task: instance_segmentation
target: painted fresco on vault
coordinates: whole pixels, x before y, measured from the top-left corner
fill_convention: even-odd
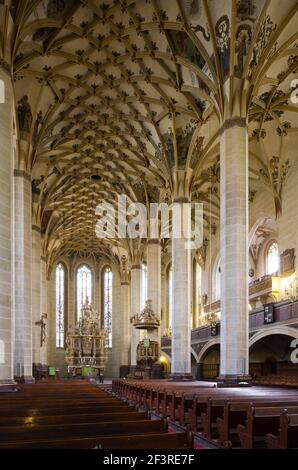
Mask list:
[[[220,17],[215,26],[215,30],[217,46],[218,54],[220,61],[222,73],[224,77],[228,76],[230,72],[230,21],[228,15],[224,15]]]
[[[202,56],[196,46],[188,35],[188,34],[182,31],[177,31],[169,30],[169,34],[173,44],[176,54],[180,55],[188,60],[202,70],[206,63],[205,59]]]
[[[60,19],[64,16],[74,7],[78,0],[49,0],[47,4],[46,11],[46,17],[53,19]],[[38,29],[33,35],[32,38],[35,41],[41,42],[46,41],[57,28],[46,27]]]

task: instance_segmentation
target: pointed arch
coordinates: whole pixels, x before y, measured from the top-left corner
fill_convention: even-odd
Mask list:
[[[103,311],[102,320],[102,325],[105,329],[107,333],[107,347],[112,349],[112,337],[113,315],[113,273],[112,269],[110,265],[105,265],[102,270],[102,313]]]
[[[82,308],[87,304],[92,303],[93,299],[93,273],[91,267],[87,264],[82,264],[77,267],[76,274],[76,320],[79,321]]]

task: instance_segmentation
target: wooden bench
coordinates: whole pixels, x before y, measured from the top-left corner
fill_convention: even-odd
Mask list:
[[[251,449],[263,443],[265,443],[266,435],[270,433],[276,435],[278,433],[280,422],[280,414],[284,411],[284,407],[263,407],[259,408],[252,406],[248,409],[246,425],[238,424],[237,429],[238,434],[241,445],[241,448],[247,449]],[[298,414],[298,407],[292,406],[293,407],[287,406],[287,409],[290,414]]]
[[[135,411],[123,412],[112,411],[107,413],[78,414],[73,409],[73,414],[51,415],[50,416],[44,415],[29,415],[22,417],[0,417],[0,431],[1,427],[14,426],[39,425],[53,425],[77,423],[78,424],[85,423],[89,423],[121,421],[132,421],[145,420],[148,415],[144,412],[139,412]]]
[[[281,413],[280,420],[279,431],[277,435],[269,434],[266,435],[266,444],[269,449],[289,449],[298,448],[298,414],[289,414],[287,410],[285,410]]]
[[[163,420],[141,420],[137,421],[126,421],[91,423],[59,424],[60,425],[28,425],[21,427],[0,427],[0,442],[4,443],[13,441],[18,442],[29,440],[37,442],[42,439],[53,440],[64,438],[80,437],[91,437],[112,435],[125,434],[140,434],[151,433],[149,434],[159,433],[167,429],[167,422]]]
[[[54,440],[56,441],[48,440],[32,441],[28,440],[23,442],[11,442],[4,444],[0,443],[0,448],[13,449],[91,449],[99,446],[103,449],[189,449],[193,449],[193,436],[191,432],[171,433],[165,433],[131,435],[105,436],[78,438],[69,439],[69,438]]]
[[[216,416],[217,442],[224,447],[231,447],[234,445],[239,444],[239,440],[237,432],[237,428],[238,424],[245,425],[246,423],[248,412],[253,405],[257,407],[283,407],[297,405],[297,402],[289,400],[281,401],[275,398],[269,401],[265,401],[261,398],[252,397],[253,403],[249,403],[245,398],[234,398],[233,399],[221,402],[217,400],[212,401],[211,406],[217,406],[218,416]],[[212,423],[207,423],[211,432]]]

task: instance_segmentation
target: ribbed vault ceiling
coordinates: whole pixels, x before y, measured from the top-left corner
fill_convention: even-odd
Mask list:
[[[11,65],[14,83],[19,161],[32,174],[36,219],[42,226],[45,253],[53,260],[63,253],[110,254],[128,241],[119,240],[100,241],[95,237],[96,207],[101,201],[116,202],[118,194],[126,194],[130,200],[148,203],[170,199],[174,191],[173,169],[183,168],[192,169],[190,190],[193,200],[205,202],[212,196],[211,212],[216,223],[219,217],[219,130],[224,118],[234,114],[248,118],[250,135],[250,198],[261,188],[269,190],[275,201],[277,215],[282,209],[282,189],[295,157],[294,141],[298,127],[297,106],[291,103],[291,84],[298,71],[297,1],[293,0],[280,1],[208,0],[104,0],[36,0],[13,2],[10,10],[13,20],[3,16],[1,43],[2,54]]]

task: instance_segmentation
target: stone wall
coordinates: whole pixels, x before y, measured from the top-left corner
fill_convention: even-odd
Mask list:
[[[12,191],[12,177],[13,173],[12,168],[13,155],[12,126],[12,99],[9,80],[5,75],[0,72],[0,80],[3,80],[5,85],[5,103],[0,104],[0,386],[8,386],[12,383],[13,375],[14,322],[13,309],[13,294],[12,259],[12,226],[13,222],[12,213],[13,198]]]

